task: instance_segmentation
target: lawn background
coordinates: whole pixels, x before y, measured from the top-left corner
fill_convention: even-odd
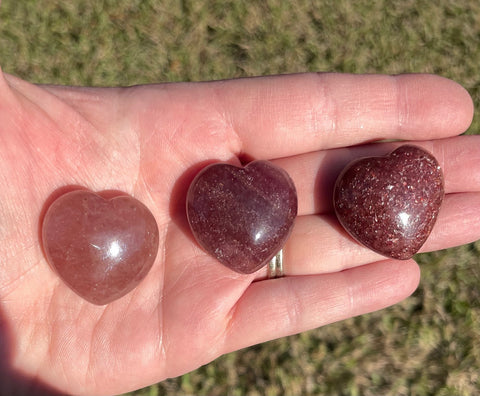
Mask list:
[[[62,1],[2,0],[0,7],[0,64],[4,70],[33,82],[44,83],[107,86],[172,81],[195,81],[305,71],[328,71],[362,73],[388,73],[421,72],[435,73],[454,79],[467,88],[474,100],[477,113],[479,108],[480,22],[480,2],[464,0],[346,1],[201,1],[109,0]],[[478,242],[463,247],[417,256],[422,268],[421,285],[413,296],[402,303],[385,310],[229,354],[193,372],[128,395],[331,395],[472,395],[480,393],[480,246]],[[479,134],[479,119],[477,115],[468,133]]]

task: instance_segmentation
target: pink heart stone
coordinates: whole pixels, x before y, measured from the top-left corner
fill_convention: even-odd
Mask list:
[[[405,145],[398,148],[386,156],[359,159],[348,165],[337,179],[334,192],[334,206],[339,221],[352,237],[369,248],[385,256],[396,259],[407,259],[412,257],[422,246],[430,234],[438,215],[444,195],[443,176],[438,162],[430,153],[416,146]]]
[[[255,272],[268,263],[277,252],[282,248],[290,233],[297,213],[297,194],[293,182],[285,171],[266,161],[253,161],[243,168],[223,163],[210,165],[202,170],[191,183],[187,197],[187,216],[193,234],[200,245],[209,253],[223,264],[236,272],[247,274]]]
[[[157,225],[152,213],[141,202],[130,196],[122,195],[107,199],[90,191],[78,190],[63,195],[56,199],[48,209],[43,221],[42,233],[43,245],[47,260],[67,285],[84,299],[94,304],[103,305],[120,298],[136,287],[144,278],[152,266],[158,250],[159,236]]]

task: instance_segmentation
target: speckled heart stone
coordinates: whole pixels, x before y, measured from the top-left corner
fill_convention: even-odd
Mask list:
[[[247,274],[255,272],[267,264],[278,251],[282,248],[290,233],[297,213],[297,194],[293,182],[285,171],[266,161],[254,161],[242,168],[223,163],[213,164],[203,169],[196,177],[190,185],[187,196],[187,217],[194,236],[200,245],[209,253],[224,265],[237,272]]]
[[[437,218],[444,195],[444,185],[442,172],[436,159],[428,152],[416,146],[403,145],[384,157],[363,158],[350,163],[339,176],[334,189],[334,208],[339,221],[352,237],[367,247],[385,256],[396,259],[409,259],[422,247],[429,236]]]
[[[108,199],[87,190],[77,190],[63,195],[54,201],[48,209],[43,220],[42,231],[43,248],[48,262],[68,286],[79,295],[93,304],[104,305],[122,297],[136,287],[146,276],[153,264],[158,250],[159,236],[156,221],[147,207],[131,196],[121,195]]]

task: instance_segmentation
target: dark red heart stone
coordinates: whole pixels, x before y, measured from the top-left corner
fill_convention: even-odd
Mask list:
[[[42,233],[43,245],[47,260],[58,274],[69,287],[86,300],[94,304],[103,305],[120,298],[136,287],[144,278],[152,266],[158,250],[159,236],[157,225],[153,216],[146,206],[131,196],[122,195],[107,199],[90,191],[78,190],[63,195],[54,201],[48,209],[43,221]]]
[[[436,159],[427,151],[412,145],[403,145],[386,156],[359,159],[348,165],[337,179],[334,191],[334,207],[339,221],[352,237],[367,247],[385,256],[396,259],[407,259],[412,257],[422,246],[428,237],[437,218],[444,195],[444,185],[442,172]]]
[[[213,164],[203,169],[191,183],[187,197],[187,216],[193,234],[200,245],[209,253],[223,264],[236,272],[247,274],[252,273],[265,266],[283,246],[291,231],[297,212],[297,194],[293,182],[285,171],[266,161],[253,161],[243,168],[223,163]]]

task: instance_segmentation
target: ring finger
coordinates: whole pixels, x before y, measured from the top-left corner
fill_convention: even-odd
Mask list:
[[[347,234],[332,214],[312,215],[297,217],[293,232],[283,250],[283,269],[285,275],[309,275],[336,272],[374,262],[385,260],[385,258],[360,244]],[[446,196],[437,221],[428,239],[420,251],[427,252],[456,246],[472,242],[480,238],[480,192],[478,193],[470,193],[450,194]],[[266,268],[257,276],[264,279],[267,275]]]

